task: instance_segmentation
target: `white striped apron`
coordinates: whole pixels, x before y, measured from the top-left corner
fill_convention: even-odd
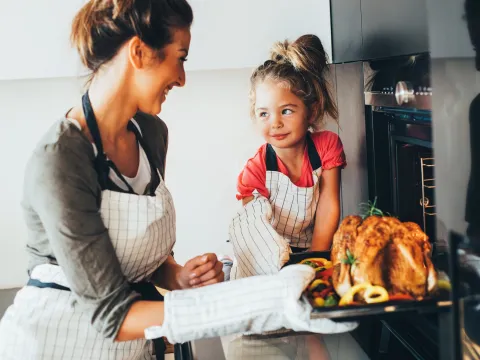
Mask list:
[[[85,360],[93,359],[104,360],[130,360],[153,359],[152,343],[144,339],[119,343],[111,339],[104,339],[91,324],[88,316],[79,306],[72,292],[55,288],[42,288],[34,286],[26,286],[17,293],[13,305],[8,308],[0,324],[0,360],[62,360],[66,359]],[[136,195],[126,180],[123,180],[131,192],[127,193],[103,190],[100,211],[104,224],[108,231],[123,273],[130,283],[146,282],[150,280],[152,273],[158,269],[171,253],[175,242],[175,212],[171,195],[166,187],[161,175],[153,165],[148,150],[137,127],[131,121],[127,127],[135,133],[137,140],[149,159],[152,177],[150,195]],[[99,130],[87,92],[83,97],[83,108],[89,129],[98,151],[95,163],[102,189],[109,188],[105,185],[109,180],[109,173],[111,168],[123,178],[113,163],[109,164],[104,153]],[[60,266],[45,264],[36,266],[30,275],[32,282],[50,283],[70,288],[67,280]],[[157,183],[152,180],[158,172],[159,185],[154,188]]]
[[[233,246],[235,258],[230,277],[234,279],[263,274],[272,274],[277,272],[288,260],[292,248],[308,249],[311,245],[316,212],[319,196],[319,182],[321,178],[322,168],[321,160],[311,137],[307,135],[307,146],[308,156],[312,167],[313,187],[298,187],[291,181],[289,177],[278,170],[277,156],[272,146],[268,143],[266,151],[266,187],[269,192],[269,199],[265,199],[255,190],[254,199],[240,210],[237,213],[231,223],[229,231],[229,239]]]
[[[0,360],[85,360],[89,359],[124,360],[153,359],[151,342],[143,339],[119,343],[103,339],[90,323],[88,317],[78,306],[71,291],[26,286],[18,292],[13,305],[6,312],[0,324]],[[123,271],[129,282],[149,281],[151,275],[166,259],[171,252],[175,241],[175,211],[170,193],[162,180],[156,191],[154,196],[143,196],[106,190],[102,192],[101,213]],[[50,282],[69,287],[68,283],[60,267],[53,265],[38,265],[32,272],[31,277],[46,283]]]

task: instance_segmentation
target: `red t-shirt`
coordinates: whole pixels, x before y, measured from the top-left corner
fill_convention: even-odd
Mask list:
[[[255,156],[249,160],[239,176],[237,186],[238,193],[236,197],[239,200],[251,196],[256,189],[262,196],[269,198],[269,193],[265,185],[266,181],[266,166],[265,157],[267,144],[263,144],[257,152]],[[323,170],[328,170],[337,167],[343,168],[347,165],[342,143],[337,134],[329,131],[322,131],[320,132],[312,133],[311,136],[321,160]],[[299,187],[309,187],[313,186],[312,168],[309,160],[307,148],[305,148],[301,178],[294,184]],[[278,170],[288,176],[288,171],[286,167],[277,156]]]

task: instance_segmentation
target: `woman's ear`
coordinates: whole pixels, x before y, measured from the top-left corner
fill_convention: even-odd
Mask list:
[[[152,51],[139,37],[135,36],[129,40],[127,45],[128,49],[128,57],[131,64],[135,69],[141,69],[146,67],[151,60],[152,56],[153,56]]]

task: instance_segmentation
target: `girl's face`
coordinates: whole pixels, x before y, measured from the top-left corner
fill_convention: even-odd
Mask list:
[[[306,107],[301,99],[291,92],[285,83],[271,80],[266,80],[257,84],[255,88],[255,119],[266,142],[277,148],[289,148],[294,147],[303,143],[310,124],[308,117],[308,112]]]

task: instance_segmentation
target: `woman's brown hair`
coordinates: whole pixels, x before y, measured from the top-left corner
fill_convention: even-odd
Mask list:
[[[172,42],[173,30],[188,28],[192,25],[193,17],[192,9],[186,0],[90,0],[81,8],[75,17],[72,24],[71,41],[78,51],[83,64],[95,74],[102,65],[110,61],[117,53],[121,46],[133,36],[137,36],[147,45],[161,54],[161,50],[167,45]]]
[[[250,93],[251,113],[254,117],[255,101],[255,88],[257,83],[268,79],[287,84],[290,90],[303,101],[309,112],[309,116],[313,118],[312,129],[317,130],[323,127],[325,120],[325,114],[329,115],[332,119],[337,120],[338,112],[336,104],[331,93],[331,87],[328,80],[329,69],[327,65],[328,57],[319,38],[314,35],[304,35],[291,43],[287,41],[277,43],[272,47],[270,59],[256,69],[251,76],[251,88]]]

